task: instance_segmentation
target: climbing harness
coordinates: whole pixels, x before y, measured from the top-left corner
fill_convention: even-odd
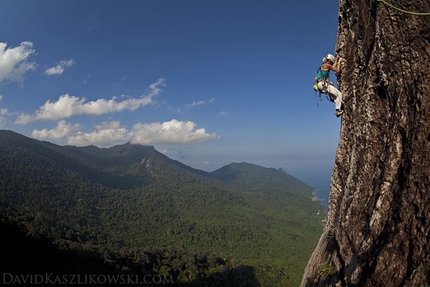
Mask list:
[[[327,90],[328,86],[333,84],[330,80],[329,76],[329,72],[328,70],[327,75],[322,78],[318,78],[318,76],[320,73],[321,67],[318,67],[316,75],[314,79],[313,89],[314,89],[316,93],[317,105],[317,107],[320,100],[321,102],[322,98],[321,94],[325,94],[327,100],[333,102],[333,101],[330,96],[329,98],[328,92]],[[323,82],[323,89],[321,90],[319,89],[318,84],[321,82]]]

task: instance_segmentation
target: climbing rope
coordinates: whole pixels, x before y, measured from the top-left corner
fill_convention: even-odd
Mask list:
[[[370,15],[374,20],[375,22],[376,18],[376,2],[381,2],[394,9],[399,11],[403,13],[414,15],[423,16],[430,16],[430,12],[421,13],[417,12],[408,11],[395,6],[385,0],[371,0],[370,7]],[[368,34],[368,30],[367,28],[363,39],[363,45],[365,44],[367,39]],[[354,68],[353,64],[347,71],[346,75],[347,74],[352,71],[353,67]],[[368,27],[370,22],[370,18],[369,16],[368,21],[366,27]]]
[[[421,13],[417,12],[415,12],[404,10],[391,4],[384,0],[378,0],[376,1],[381,2],[394,9],[407,14],[422,16],[430,16],[430,12]]]

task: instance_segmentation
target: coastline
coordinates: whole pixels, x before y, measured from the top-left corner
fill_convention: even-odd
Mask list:
[[[312,198],[311,196],[312,201],[321,201],[322,203],[323,199],[320,199],[317,197],[315,192],[316,192],[315,188],[314,191],[312,193]]]
[[[325,198],[328,198],[329,194],[320,189],[314,189],[314,191],[312,193],[311,200],[314,201],[319,201],[324,207],[326,213],[328,209],[328,200]],[[321,198],[316,195],[319,194],[320,196],[324,196],[324,198]]]

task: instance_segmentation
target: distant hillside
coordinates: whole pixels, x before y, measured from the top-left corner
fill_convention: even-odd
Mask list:
[[[311,200],[312,188],[280,170],[266,168],[246,163],[233,163],[211,173],[197,170],[169,158],[149,146],[126,144],[109,148],[60,146],[31,139],[10,131],[0,131],[0,203],[4,212],[24,223],[31,232],[35,230],[47,236],[84,243],[89,242],[114,248],[138,248],[145,247],[207,252],[232,256],[244,263],[253,265],[266,264],[282,269],[275,279],[297,285],[307,261],[322,231],[323,205]]]
[[[225,186],[236,187],[239,189],[249,191],[261,192],[273,190],[286,191],[300,195],[305,195],[312,196],[313,188],[305,184],[296,178],[288,174],[281,168],[277,169],[271,168],[264,168],[255,164],[241,163],[233,163],[223,167],[209,174],[211,177],[218,180],[225,184]]]

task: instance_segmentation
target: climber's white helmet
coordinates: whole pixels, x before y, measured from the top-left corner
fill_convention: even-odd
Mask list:
[[[325,57],[326,59],[334,63],[335,61],[335,57],[331,54],[327,54]]]

